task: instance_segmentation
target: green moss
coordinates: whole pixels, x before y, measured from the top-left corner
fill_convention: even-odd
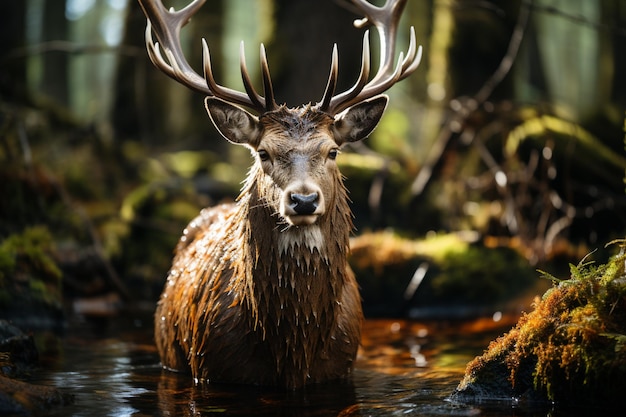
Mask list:
[[[47,227],[43,226],[35,226],[25,229],[21,232],[9,236],[0,243],[0,306],[5,313],[19,310],[26,314],[25,306],[45,305],[59,310],[62,299],[61,285],[62,273],[53,255],[54,251],[54,241]]]
[[[110,222],[103,231],[106,238],[104,242],[109,256],[114,256],[119,267],[124,270],[127,283],[130,279],[142,286],[147,282],[153,282],[158,285],[160,291],[162,280],[171,265],[172,252],[185,226],[198,214],[202,207],[210,205],[209,201],[196,193],[190,184],[172,181],[157,181],[138,187],[127,195],[120,208],[120,218],[122,222]],[[149,260],[143,262],[136,260]]]
[[[22,266],[29,265],[34,269],[57,281],[60,280],[62,273],[54,260],[51,256],[51,252],[53,248],[53,240],[47,227],[43,226],[35,226],[25,229],[22,233],[11,235],[0,244],[0,267],[5,266],[4,273],[12,273],[17,265],[18,260]]]
[[[597,390],[608,388],[606,383],[616,383],[626,389],[626,385],[621,381],[626,375],[626,352],[619,341],[626,338],[626,277],[624,271],[626,241],[621,241],[622,252],[605,264],[597,266],[590,262],[571,267],[571,278],[561,282],[544,297],[537,311],[545,316],[552,318],[551,334],[541,334],[548,339],[540,339],[532,351],[537,358],[534,382],[537,389],[544,389],[550,399],[557,399],[565,388],[574,392],[581,391],[580,395],[601,395],[602,391]],[[538,326],[531,320],[528,325],[531,330]],[[536,319],[542,317],[538,313]]]
[[[487,248],[475,245],[468,245],[464,251],[451,251],[443,253],[443,258],[440,262],[440,272],[433,281],[433,289],[436,295],[452,300],[470,300],[474,302],[485,303],[504,300],[511,295],[520,291],[527,287],[534,281],[528,262],[513,250],[506,248]]]
[[[15,256],[7,250],[0,245],[0,286],[3,286],[5,282],[11,275],[15,271],[16,261]]]
[[[385,303],[396,306],[406,303],[403,294],[417,268],[423,264],[428,266],[427,276],[416,291],[413,302],[417,307],[454,305],[473,306],[483,306],[505,301],[517,295],[536,282],[536,275],[526,260],[512,249],[506,248],[489,248],[477,243],[471,243],[458,234],[434,234],[422,239],[409,239],[388,231],[375,233],[366,233],[351,240],[351,255],[350,262],[360,283],[366,309],[374,303]]]
[[[32,299],[41,301],[45,304],[51,306],[57,307],[61,307],[61,303],[62,295],[59,286],[51,285],[42,280],[34,278],[29,281],[29,294]]]
[[[543,275],[555,282],[555,286],[536,302],[534,311],[523,316],[515,327],[507,334],[491,343],[486,353],[468,364],[466,375],[456,392],[482,392],[481,386],[493,384],[493,374],[489,371],[501,364],[506,365],[506,380],[498,382],[509,386],[512,395],[539,398],[563,404],[574,404],[624,405],[623,393],[626,388],[626,273],[624,269],[626,260],[626,240],[614,242],[621,250],[605,264],[597,265],[584,259],[577,265],[572,265],[569,279],[560,280],[548,274]]]

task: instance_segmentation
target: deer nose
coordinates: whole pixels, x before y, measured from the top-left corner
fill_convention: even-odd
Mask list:
[[[319,201],[319,196],[317,192],[312,193],[304,195],[295,193],[291,194],[290,198],[292,203],[291,206],[295,212],[299,215],[311,215],[317,210]]]

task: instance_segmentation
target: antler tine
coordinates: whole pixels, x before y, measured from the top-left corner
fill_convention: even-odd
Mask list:
[[[365,17],[361,19],[357,19],[354,23],[357,28],[361,28],[369,24],[375,25],[378,33],[380,42],[380,62],[378,70],[372,79],[367,82],[368,73],[363,80],[363,71],[354,86],[349,90],[333,97],[328,101],[326,94],[319,105],[321,109],[331,114],[336,114],[357,103],[384,92],[396,83],[411,74],[419,65],[423,48],[416,46],[415,31],[411,27],[409,47],[406,54],[400,52],[397,64],[394,64],[396,51],[396,35],[401,15],[407,0],[387,0],[383,7],[378,7],[365,0],[350,0],[350,4],[360,11]],[[364,62],[369,59],[369,43],[364,40],[363,45],[363,58]],[[368,31],[364,37],[368,38]]]
[[[323,112],[328,108],[331,99],[334,94],[336,88],[338,73],[338,57],[337,44],[335,43],[333,47],[331,62],[331,67],[329,77],[326,88],[324,94],[320,103],[320,108]]]
[[[411,28],[411,35],[410,44],[405,58],[403,52],[400,52],[397,64],[394,71],[385,78],[376,83],[373,79],[362,91],[362,95],[367,98],[382,93],[399,81],[405,78],[413,72],[420,64],[422,52],[422,47],[416,48],[414,28]],[[354,101],[348,105],[354,104]]]
[[[376,27],[380,40],[380,52],[381,56],[380,60],[379,69],[372,82],[382,78],[394,69],[394,58],[397,29],[401,15],[407,0],[387,0],[383,6],[377,7],[364,0],[352,0],[355,5],[363,11],[365,18],[361,19],[355,21],[355,26],[360,29],[369,23]]]
[[[149,20],[146,26],[145,37],[148,55],[152,63],[159,68],[161,68],[164,73],[172,78],[175,78],[174,71],[173,73],[172,69],[162,56],[160,50],[159,43],[154,41],[152,37],[152,28]]]
[[[244,94],[238,91],[227,88],[220,85],[215,81],[213,74],[209,49],[205,39],[202,39],[203,57],[203,64],[205,85],[208,87],[208,94],[230,102],[252,107],[257,108],[256,103],[249,94]]]
[[[190,66],[182,53],[174,53],[181,50],[180,46],[179,35],[181,29],[204,2],[206,0],[196,0],[179,11],[167,11],[161,2],[145,1],[140,0],[140,4],[148,19],[146,29],[145,38],[149,57],[155,66],[160,69],[166,74],[196,91],[208,94],[204,81]],[[168,63],[161,53],[161,45],[165,46],[165,53]],[[157,37],[158,42],[154,42],[152,35],[153,29]],[[177,74],[183,74],[184,81],[179,79]],[[178,64],[179,72],[173,66],[173,62]],[[172,51],[171,56],[166,50]]]
[[[265,98],[265,111],[270,111],[275,109],[278,107],[274,99],[273,87],[272,86],[270,74],[264,45],[262,43],[260,46],[260,57],[262,74]]]
[[[366,31],[363,38],[362,57],[361,68],[359,76],[355,84],[348,90],[334,97],[333,97],[336,84],[338,69],[338,62],[337,49],[336,44],[333,49],[333,62],[329,79],[328,85],[320,105],[320,110],[334,114],[331,108],[332,101],[349,103],[361,93],[366,84],[369,77],[370,69],[370,62],[369,31]],[[329,88],[331,84],[331,78],[333,78],[332,92]],[[348,108],[350,104],[343,108]],[[335,111],[339,112],[340,110]]]
[[[404,79],[418,68],[421,62],[422,54],[422,46],[416,47],[416,38],[414,26],[410,26],[410,41],[408,51],[403,63],[402,75],[398,81]]]
[[[180,40],[180,31],[207,0],[196,0],[177,12],[171,8],[168,12],[160,0],[138,0],[147,18],[147,22],[145,38],[148,54],[154,65],[167,75],[195,91],[220,98],[232,103],[242,105],[256,110],[261,113],[276,107],[271,89],[271,82],[266,62],[263,70],[264,84],[270,84],[270,91],[266,90],[266,94],[270,94],[270,100],[266,100],[257,93],[252,86],[245,64],[244,59],[240,56],[242,76],[246,93],[234,90],[220,85],[215,81],[212,70],[209,49],[204,39],[202,40],[204,77],[200,76],[188,63],[182,51]],[[153,32],[156,36],[157,42],[152,39]],[[243,55],[243,46],[241,52]]]
[[[240,68],[244,87],[248,95],[255,105],[255,107],[261,108],[265,108],[265,99],[257,93],[252,84],[250,77],[248,73],[246,64],[244,46],[243,40],[240,44]]]

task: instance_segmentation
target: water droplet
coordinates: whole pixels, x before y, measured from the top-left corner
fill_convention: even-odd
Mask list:
[[[502,318],[502,312],[498,311],[496,311],[493,315],[492,317],[494,322],[499,322]]]

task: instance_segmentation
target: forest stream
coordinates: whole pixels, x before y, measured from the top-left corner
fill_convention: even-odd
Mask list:
[[[364,323],[362,344],[351,383],[322,384],[293,392],[250,386],[212,384],[196,387],[189,376],[162,370],[152,338],[152,320],[149,314],[123,315],[113,319],[89,320],[74,318],[62,336],[50,334],[38,337],[37,343],[41,348],[41,371],[35,374],[30,382],[58,388],[74,397],[73,404],[51,408],[44,416],[210,416],[214,415],[261,416],[389,416],[405,415],[426,416],[556,416],[555,411],[540,407],[536,409],[520,408],[513,402],[468,405],[454,403],[448,398],[462,378],[466,363],[482,352],[491,340],[506,331],[518,317],[497,316],[467,321],[423,323],[413,321],[386,319],[369,319]]]

